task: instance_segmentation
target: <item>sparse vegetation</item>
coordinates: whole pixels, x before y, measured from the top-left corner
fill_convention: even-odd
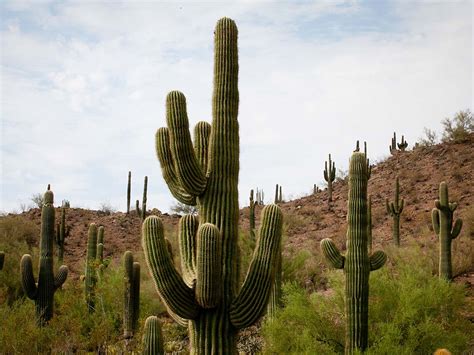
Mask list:
[[[443,134],[442,138],[443,142],[450,142],[450,141],[459,143],[464,141],[468,138],[469,134],[474,133],[474,122],[471,111],[468,108],[467,110],[459,111],[452,119],[446,118],[442,121],[443,129]]]

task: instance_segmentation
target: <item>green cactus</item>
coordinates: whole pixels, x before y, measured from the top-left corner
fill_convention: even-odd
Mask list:
[[[264,194],[263,190],[259,190],[257,187],[256,198],[256,204],[259,205],[263,206],[264,204]]]
[[[151,316],[146,319],[144,327],[143,336],[143,348],[142,355],[158,355],[165,354],[162,334],[161,327],[157,316]]]
[[[396,180],[395,189],[394,202],[388,202],[388,199],[386,199],[386,209],[388,214],[393,218],[392,237],[394,242],[396,246],[400,246],[400,216],[403,210],[404,206],[404,199],[400,200],[399,195],[399,179],[397,176]]]
[[[68,266],[62,265],[59,269],[57,274],[54,278],[53,265],[53,245],[54,241],[55,211],[53,204],[54,198],[53,192],[49,190],[48,184],[48,191],[45,192],[43,199],[43,204],[41,216],[41,227],[40,248],[39,271],[38,281],[36,285],[32,265],[32,259],[30,255],[24,254],[21,260],[21,266],[22,286],[27,296],[31,299],[35,301],[37,325],[41,326],[45,325],[53,316],[54,300],[54,292],[63,285],[68,275]]]
[[[368,309],[369,287],[369,273],[383,266],[386,260],[385,252],[378,251],[369,256],[368,252],[367,227],[367,167],[365,155],[355,151],[350,159],[349,176],[348,213],[347,218],[348,223],[347,236],[347,252],[343,257],[331,239],[325,239],[321,241],[321,249],[328,261],[336,268],[344,270],[345,278],[345,301],[346,323],[346,343],[345,354],[352,354],[358,351],[364,351],[368,344]]]
[[[140,281],[140,264],[134,261],[133,254],[129,251],[124,252],[124,314],[123,318],[124,330],[124,338],[128,339],[132,338],[137,328],[139,313],[139,303]]]
[[[403,134],[402,136],[401,143],[398,143],[397,145],[399,149],[403,152],[408,147],[408,143],[405,140]]]
[[[69,229],[66,224],[66,208],[62,206],[61,211],[61,219],[60,223],[57,224],[56,235],[56,243],[58,247],[58,264],[62,264],[64,256],[64,245],[66,237],[69,236]]]
[[[371,167],[370,162],[368,158],[367,157],[367,144],[364,140],[364,154],[366,158],[367,164],[367,169],[368,175],[367,173],[367,178],[370,179],[372,170],[372,165]],[[358,146],[358,142],[357,140],[357,144]]]
[[[0,270],[4,269],[3,268],[5,256],[5,253],[2,251],[0,251]]]
[[[97,247],[97,236],[98,232],[97,227],[95,223],[91,223],[89,227],[88,233],[87,250],[86,258],[85,275],[85,298],[89,313],[93,313],[95,310],[95,291],[97,280],[96,269]]]
[[[142,213],[140,209],[140,204],[139,200],[136,200],[136,209],[137,215],[141,218]]]
[[[267,319],[271,321],[274,319],[277,311],[282,305],[282,255],[281,245],[280,244],[277,253],[277,258],[275,268],[275,274],[274,281],[270,295],[270,297],[267,308]]]
[[[372,214],[371,210],[372,204],[372,199],[371,195],[368,196],[367,213],[367,238],[368,250],[369,256],[372,252]]]
[[[327,161],[325,163],[324,175],[324,179],[327,181],[328,187],[328,202],[332,201],[332,183],[334,182],[336,173],[335,164],[335,163],[331,161],[331,154],[329,154],[329,165]]]
[[[275,194],[275,198],[274,203],[277,204],[281,203],[283,202],[282,195],[282,187],[277,184],[276,183]]]
[[[172,317],[182,325],[188,325],[192,354],[236,354],[236,331],[254,323],[265,311],[273,281],[278,247],[281,238],[282,214],[278,206],[270,205],[265,207],[254,253],[247,275],[239,293],[238,287],[239,271],[238,230],[239,209],[238,204],[239,140],[237,117],[239,98],[237,81],[238,76],[237,29],[235,22],[225,17],[218,21],[215,32],[215,53],[213,111],[213,119],[209,137],[196,137],[194,143],[205,146],[193,148],[188,126],[185,96],[179,92],[171,92],[167,98],[167,128],[159,128],[156,138],[157,154],[161,164],[163,176],[172,194],[181,202],[198,206],[200,217],[184,216],[180,222],[179,234],[182,269],[182,276],[178,274],[166,249],[162,222],[157,216],[150,216],[144,222],[142,228],[142,243],[147,263],[155,282],[159,294]],[[209,151],[205,157],[200,154],[205,151]],[[204,122],[201,126],[210,126]]]
[[[98,279],[101,280],[103,272],[103,271],[105,267],[103,260],[104,239],[104,227],[100,225],[98,229],[97,240],[97,241],[96,264],[98,269],[97,272]]]
[[[459,235],[462,228],[463,223],[462,219],[458,219],[454,222],[453,214],[457,207],[457,203],[449,203],[448,188],[446,182],[441,182],[439,189],[439,199],[435,200],[435,206],[437,207],[432,210],[432,222],[434,230],[439,239],[440,248],[439,267],[439,277],[448,280],[452,280],[451,245],[452,241]]]
[[[313,186],[313,194],[315,195],[320,192],[320,191],[319,187],[315,184]]]
[[[148,178],[149,177],[145,176],[144,181],[144,185],[142,202],[141,217],[143,221],[146,217],[146,213],[147,195]]]
[[[255,209],[254,194],[254,190],[250,190],[249,205],[249,223],[250,235],[250,239],[255,242]]]
[[[391,145],[389,146],[389,150],[391,154],[395,154],[397,150],[396,136],[396,132],[393,133],[393,138],[391,140]]]
[[[130,213],[130,209],[131,193],[131,171],[129,171],[128,174],[127,192],[127,206],[126,213],[128,214]]]

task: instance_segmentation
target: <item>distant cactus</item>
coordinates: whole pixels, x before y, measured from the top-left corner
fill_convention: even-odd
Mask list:
[[[403,152],[408,147],[408,143],[405,140],[403,134],[402,136],[401,143],[398,143],[397,145],[399,149]]]
[[[432,222],[434,230],[439,239],[440,250],[439,257],[439,277],[448,280],[452,280],[451,245],[453,240],[459,235],[462,228],[463,221],[458,219],[454,222],[453,214],[457,207],[457,203],[449,203],[448,188],[446,182],[441,182],[439,189],[439,199],[435,200],[435,206],[437,207],[432,210]]]
[[[128,174],[127,192],[127,206],[126,213],[128,214],[130,213],[130,209],[131,193],[131,171],[129,171]]]
[[[238,63],[237,28],[233,20],[225,18],[218,21],[215,31],[215,47],[213,109],[213,117],[208,139],[194,139],[194,147],[188,128],[189,124],[186,111],[186,100],[182,93],[174,91],[167,95],[167,127],[159,129],[156,135],[157,154],[161,165],[163,176],[171,192],[179,201],[198,206],[199,218],[187,215],[181,218],[179,235],[183,277],[177,272],[166,250],[161,219],[155,216],[146,217],[142,227],[142,243],[147,264],[151,272],[159,294],[170,315],[181,324],[188,325],[191,354],[233,354],[237,352],[236,336],[238,330],[250,326],[265,312],[275,274],[276,255],[281,238],[282,212],[278,206],[268,205],[262,211],[262,219],[255,249],[248,273],[240,290],[238,282],[239,278],[238,225],[239,216],[238,195],[239,157],[238,102]],[[200,149],[199,144],[206,145],[209,149]],[[208,151],[207,156],[202,156],[202,151]]]
[[[404,199],[400,200],[399,195],[399,179],[397,176],[395,187],[394,202],[388,202],[388,199],[386,199],[386,208],[387,212],[393,219],[392,238],[396,246],[400,246],[400,216],[403,210],[404,206]]]
[[[26,254],[22,256],[21,263],[21,267],[22,285],[25,292],[28,297],[35,301],[37,323],[40,327],[44,325],[53,317],[54,299],[54,292],[63,285],[68,275],[68,266],[62,265],[59,269],[57,274],[54,278],[53,265],[53,246],[54,242],[55,210],[53,205],[54,197],[53,192],[49,190],[48,184],[48,191],[45,192],[43,199],[44,203],[42,208],[41,221],[40,254],[38,282],[36,284],[33,272],[31,255]]]
[[[315,195],[320,192],[320,191],[319,187],[315,184],[313,186],[313,194]]]
[[[368,175],[367,173],[368,179],[370,179],[372,170],[372,165],[371,167],[370,162],[367,156],[367,144],[364,140],[364,153],[367,163],[367,167]]]
[[[140,204],[139,200],[136,200],[136,209],[137,215],[141,218],[142,213],[140,209]]]
[[[263,190],[259,190],[257,187],[256,196],[256,204],[262,206],[264,205],[264,194]]]
[[[93,313],[95,310],[95,291],[97,280],[96,266],[97,250],[97,236],[98,232],[97,227],[95,223],[91,223],[89,227],[88,234],[87,249],[85,271],[85,298],[89,313]]]
[[[104,246],[104,227],[100,225],[98,229],[97,240],[97,241],[96,264],[98,268],[97,272],[99,280],[101,279],[104,268],[103,256]]]
[[[0,251],[0,270],[4,269],[3,268],[5,256],[5,253],[2,251]]]
[[[328,186],[328,201],[332,201],[332,183],[334,182],[336,174],[335,163],[331,161],[331,154],[329,154],[329,164],[326,160],[325,165],[324,174],[324,178],[327,182]]]
[[[144,185],[142,202],[141,217],[143,221],[146,217],[146,212],[147,196],[148,178],[149,177],[145,176],[144,181]]]
[[[160,355],[165,353],[164,348],[161,327],[157,316],[151,316],[146,319],[143,332],[143,355]]]
[[[140,271],[140,264],[134,261],[133,254],[129,251],[124,252],[124,314],[123,318],[124,330],[124,338],[128,339],[132,338],[137,328],[139,313]]]
[[[378,251],[369,256],[368,252],[367,227],[367,167],[365,153],[354,152],[351,157],[349,171],[348,219],[347,240],[347,252],[343,256],[331,239],[325,239],[321,241],[321,248],[327,260],[336,268],[344,270],[345,278],[346,345],[345,354],[352,354],[358,351],[364,351],[368,344],[368,321],[369,277],[370,272],[378,269],[383,266],[386,260],[385,252]]]
[[[282,195],[282,187],[277,184],[276,183],[275,194],[275,204],[278,204],[283,202]]]
[[[255,209],[254,194],[254,190],[250,190],[249,205],[249,223],[250,235],[250,239],[255,242]]]
[[[57,224],[56,235],[56,243],[58,247],[58,263],[62,265],[64,254],[64,246],[66,237],[69,235],[69,229],[66,224],[66,208],[62,206],[61,211],[61,219],[59,224]]]

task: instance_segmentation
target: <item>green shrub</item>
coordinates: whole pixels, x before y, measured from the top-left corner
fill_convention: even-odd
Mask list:
[[[438,348],[447,348],[454,353],[461,353],[470,349],[469,336],[474,331],[474,327],[466,318],[466,314],[472,313],[473,304],[467,301],[466,290],[462,285],[446,282],[432,275],[434,261],[417,247],[397,249],[388,248],[389,260],[387,267],[373,273],[370,278],[369,339],[370,348],[366,354],[430,354]],[[280,311],[272,323],[265,324],[263,332],[267,346],[266,353],[306,353],[335,354],[343,352],[344,336],[344,281],[342,272],[327,271],[330,289],[324,292],[308,294],[300,287],[293,283],[284,285],[285,308]]]
[[[470,134],[474,132],[474,121],[471,113],[469,109],[462,111],[458,112],[452,119],[446,118],[442,121],[443,129],[443,142],[462,142],[466,140]]]

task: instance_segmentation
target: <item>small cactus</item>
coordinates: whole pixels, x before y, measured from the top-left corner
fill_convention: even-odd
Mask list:
[[[56,277],[54,277],[53,266],[53,248],[54,240],[55,210],[53,204],[54,196],[48,184],[48,190],[44,193],[41,217],[40,257],[39,264],[39,272],[38,281],[36,284],[33,272],[31,255],[27,254],[23,255],[20,266],[22,279],[22,285],[25,292],[28,297],[35,301],[37,325],[43,326],[52,318],[54,305],[54,292],[63,285],[68,275],[68,270],[67,266],[63,265],[59,268]]]
[[[395,187],[394,202],[388,202],[388,199],[386,199],[386,209],[388,214],[393,217],[392,237],[394,242],[396,246],[400,246],[400,216],[403,210],[404,206],[404,199],[400,200],[399,195],[399,179],[397,176]]]
[[[139,200],[136,200],[136,211],[137,215],[141,218],[141,215],[140,204]]]
[[[435,207],[432,211],[432,222],[434,230],[439,239],[440,248],[439,259],[439,277],[448,280],[452,280],[451,245],[453,240],[459,235],[462,228],[463,221],[458,219],[454,222],[453,214],[457,207],[457,203],[449,203],[448,188],[446,182],[441,182],[439,189],[439,199],[435,200]]]
[[[164,348],[161,327],[157,316],[151,316],[146,319],[143,332],[143,348],[142,355],[160,355],[165,353]]]
[[[130,213],[130,209],[131,193],[131,171],[129,171],[128,174],[127,192],[127,206],[126,213],[128,214]]]
[[[123,317],[124,331],[124,338],[128,339],[132,338],[137,328],[139,313],[139,303],[140,281],[140,264],[134,261],[133,254],[129,251],[124,252],[124,313]]]
[[[144,181],[144,185],[142,201],[142,204],[141,217],[143,221],[146,217],[146,212],[147,196],[148,178],[149,177],[145,176]]]
[[[324,178],[327,182],[328,186],[328,202],[332,201],[332,183],[334,182],[336,174],[335,163],[331,161],[331,154],[329,154],[329,164],[326,160],[325,165],[324,174]]]
[[[66,208],[62,206],[61,211],[61,218],[60,223],[57,224],[56,237],[56,243],[58,247],[58,264],[62,264],[64,256],[64,246],[66,237],[69,236],[69,229],[66,224]]]
[[[89,227],[88,233],[87,250],[86,258],[85,275],[85,299],[88,309],[89,313],[93,313],[95,310],[95,289],[97,281],[96,267],[97,249],[97,237],[98,231],[96,223],[91,223]]]
[[[255,209],[254,194],[254,190],[250,190],[249,205],[249,223],[250,235],[250,239],[255,242]]]
[[[104,268],[103,258],[104,242],[104,228],[105,227],[101,226],[98,228],[97,241],[96,264],[98,268],[97,273],[99,280],[101,279]]]
[[[389,146],[389,150],[392,155],[397,153],[397,146],[400,151],[405,151],[408,146],[408,144],[405,140],[403,135],[402,134],[402,139],[400,143],[397,143],[396,140],[396,134],[394,131],[393,137],[391,141],[391,145]]]
[[[283,202],[282,197],[282,187],[277,184],[276,183],[275,194],[275,204],[278,204]]]
[[[345,255],[341,254],[331,239],[322,239],[321,244],[321,249],[326,258],[335,268],[344,270],[345,278],[345,301],[346,323],[346,341],[345,354],[352,354],[367,349],[368,342],[369,273],[383,266],[386,260],[385,252],[377,251],[369,256],[367,233],[368,229],[367,202],[367,177],[368,173],[365,154],[358,152],[354,152],[350,160],[349,175],[348,211],[347,219],[348,223],[347,234],[347,251]]]
[[[405,140],[403,134],[402,136],[401,143],[398,143],[397,145],[399,149],[399,150],[403,152],[408,147],[408,143]]]
[[[319,187],[315,184],[313,186],[313,194],[315,195],[320,192],[320,191]]]
[[[257,187],[256,196],[256,204],[262,206],[264,205],[264,194],[263,190],[259,190]]]

